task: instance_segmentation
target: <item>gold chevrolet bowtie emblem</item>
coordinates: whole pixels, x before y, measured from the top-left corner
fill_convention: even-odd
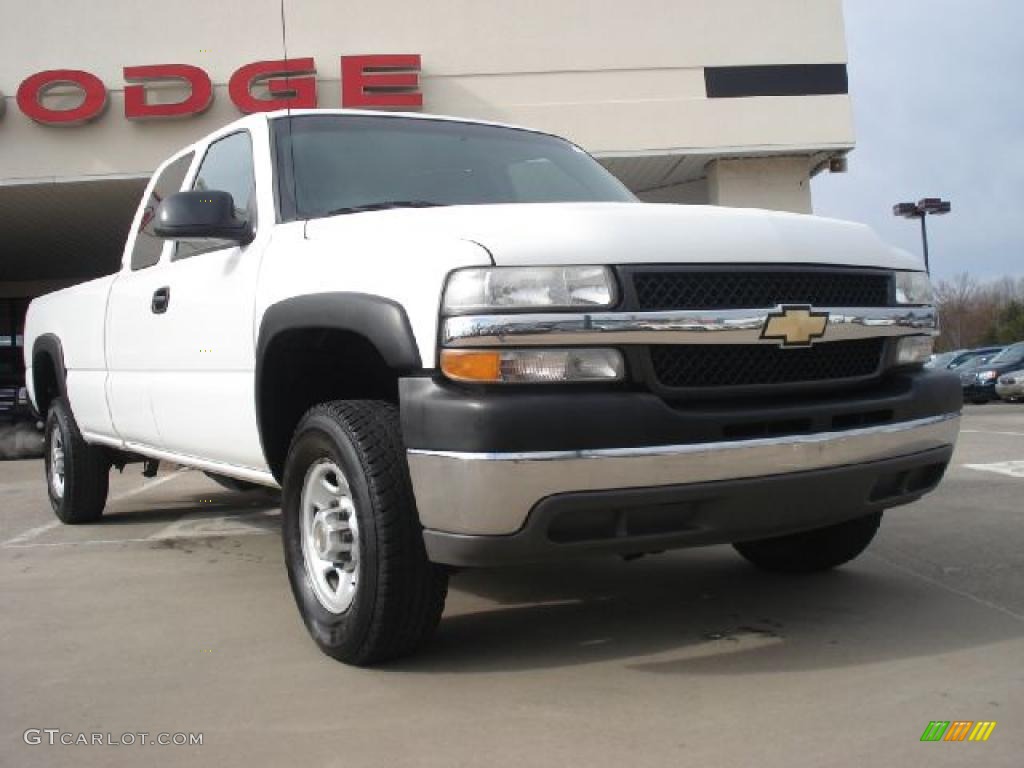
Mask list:
[[[813,312],[809,306],[783,306],[768,316],[761,334],[762,339],[777,340],[784,347],[803,347],[810,346],[814,340],[823,336],[828,323],[828,312]]]

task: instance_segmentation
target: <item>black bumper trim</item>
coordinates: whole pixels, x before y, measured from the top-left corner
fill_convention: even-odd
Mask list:
[[[670,403],[648,392],[588,386],[468,387],[429,377],[406,377],[399,382],[404,445],[410,449],[475,453],[622,448],[688,444],[833,431],[914,420],[959,411],[962,403],[959,377],[945,372],[895,373],[876,386],[818,395]]]
[[[869,463],[772,476],[692,484],[556,494],[537,502],[520,532],[504,536],[475,536],[424,530],[424,541],[431,561],[456,566],[494,566],[598,554],[635,554],[764,538],[822,527],[914,501],[937,486],[952,456],[952,445],[905,456]]]
[[[984,401],[991,401],[1000,399],[996,391],[996,379],[992,379],[991,383],[981,385],[977,384],[968,385],[963,387],[963,398],[965,402]]]

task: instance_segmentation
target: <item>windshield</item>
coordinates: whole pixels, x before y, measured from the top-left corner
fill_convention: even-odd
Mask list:
[[[965,363],[959,367],[960,370],[975,369],[983,366],[992,360],[995,355],[990,353],[990,354],[981,355],[973,357]]]
[[[1001,352],[990,360],[993,365],[1010,364],[1016,364],[1024,360],[1024,344],[1018,344],[1006,348]]]
[[[330,115],[302,115],[273,121],[279,179],[278,194],[283,221],[393,207],[424,207],[434,205],[573,202],[636,202],[636,198],[595,160],[568,141],[530,131],[452,121],[376,116]]]
[[[975,364],[979,362],[979,358],[983,358],[982,362],[988,359],[995,354],[1000,351],[1000,347],[995,349],[985,349],[973,350],[963,354],[956,358],[949,366],[952,369],[961,368],[969,364]]]
[[[929,362],[925,364],[925,368],[941,368],[949,365],[959,353],[954,351],[955,352],[946,352],[935,355]]]

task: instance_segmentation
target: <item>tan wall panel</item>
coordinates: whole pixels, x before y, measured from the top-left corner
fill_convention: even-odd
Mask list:
[[[388,3],[341,3],[336,0],[285,0],[289,51],[292,56],[317,56],[326,76],[336,77],[338,54],[421,52],[435,74],[759,64],[843,62],[846,55],[840,0],[559,0],[410,0]],[[139,3],[135,0],[0,0],[6,35],[0,50],[0,90],[12,94],[19,80],[31,72],[60,66],[86,68],[112,85],[119,83],[123,65],[178,62],[202,65],[221,83],[243,62],[281,57],[280,0],[176,0],[172,3]]]
[[[765,208],[801,213],[812,213],[809,177],[809,158],[804,157],[781,157],[718,159],[708,165],[708,195],[710,204],[736,207]]]
[[[563,133],[597,154],[798,151],[853,145],[852,120],[848,96],[705,99],[702,68],[707,65],[842,62],[846,57],[840,0],[632,0],[439,0],[423,2],[345,4],[330,0],[286,0],[290,54],[316,57],[321,106],[339,105],[339,55],[367,53],[422,53],[425,111],[506,121]],[[144,6],[125,0],[90,2],[0,0],[5,27],[0,53],[0,88],[6,109],[0,116],[0,182],[146,174],[169,153],[240,115],[227,97],[226,80],[240,64],[282,56],[278,0],[188,0]],[[202,116],[173,121],[129,122],[123,116],[123,65],[186,63],[203,66],[216,82],[214,106]],[[33,72],[57,67],[82,68],[99,76],[111,91],[107,113],[87,125],[69,127],[39,126],[20,113],[13,99],[19,82]],[[174,88],[161,93],[172,99]]]

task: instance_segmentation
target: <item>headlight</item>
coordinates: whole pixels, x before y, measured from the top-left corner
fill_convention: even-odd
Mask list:
[[[445,290],[442,308],[445,313],[461,313],[499,309],[522,309],[526,308],[549,309],[593,308],[610,307],[615,299],[614,281],[607,267],[593,266],[540,267],[487,268],[473,268],[456,271],[451,275]]]
[[[996,378],[998,374],[997,371],[992,370],[988,370],[977,373],[976,378],[979,383],[984,383],[991,380]]]
[[[929,276],[924,272],[908,272],[900,271],[895,273],[896,277],[896,301],[900,304],[924,305],[932,303],[933,298],[932,289]]]
[[[933,350],[934,340],[931,336],[908,336],[899,340],[897,351],[897,365],[919,365],[925,363],[931,355]]]
[[[440,358],[442,372],[451,380],[473,383],[553,383],[611,381],[621,380],[625,371],[621,353],[613,349],[581,348],[574,349],[442,350]]]

